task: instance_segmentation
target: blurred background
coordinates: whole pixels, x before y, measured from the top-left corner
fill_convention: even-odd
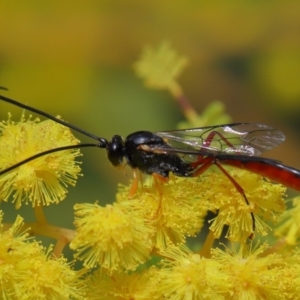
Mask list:
[[[149,130],[154,131],[174,129],[183,116],[168,92],[145,89],[141,79],[137,78],[132,67],[146,45],[156,46],[163,40],[169,40],[178,53],[189,57],[190,63],[181,76],[179,80],[188,98],[199,112],[213,100],[221,100],[225,105],[234,122],[256,122],[265,123],[281,129],[286,135],[287,141],[266,156],[284,161],[288,165],[300,168],[300,1],[264,1],[227,1],[215,0],[155,1],[122,0],[108,1],[91,0],[83,1],[48,1],[29,0],[25,1],[6,1],[1,3],[0,18],[0,85],[9,88],[8,92],[1,91],[2,94],[55,115],[61,115],[65,120],[95,134],[108,139],[115,134],[125,135],[138,130]],[[83,178],[79,178],[76,188],[71,188],[67,200],[58,206],[57,223],[65,221],[74,202],[113,202],[118,182],[127,183],[132,176],[130,170],[119,171],[110,166],[104,150],[92,148],[83,150]],[[6,119],[9,110],[18,121],[22,110],[0,102],[1,117]],[[6,208],[16,214],[10,203]],[[82,141],[90,140],[77,134]],[[73,220],[70,213],[70,225]]]

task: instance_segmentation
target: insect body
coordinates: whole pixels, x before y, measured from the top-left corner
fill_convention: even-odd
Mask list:
[[[257,156],[278,145],[284,141],[285,137],[280,131],[266,125],[253,123],[237,123],[189,129],[160,132],[139,131],[128,135],[124,141],[120,135],[115,135],[110,141],[92,134],[49,114],[0,95],[0,100],[10,103],[48,118],[94,139],[97,143],[70,145],[44,151],[26,159],[4,170],[0,171],[0,175],[44,155],[63,150],[87,147],[97,147],[106,149],[109,161],[116,167],[123,165],[124,159],[134,171],[138,170],[147,174],[153,174],[162,178],[167,178],[170,172],[177,176],[186,177],[193,177],[201,174],[213,165],[217,166],[243,196],[247,204],[249,204],[246,196],[242,188],[222,166],[227,165],[251,171],[300,191],[300,171],[296,169],[286,166],[278,161]],[[137,185],[137,179],[136,172],[134,172],[134,183],[131,194],[135,192]],[[253,230],[255,229],[255,220],[252,212]]]
[[[222,165],[227,165],[251,171],[273,180],[277,181],[296,190],[300,190],[300,171],[296,169],[286,166],[276,160],[256,156],[278,145],[284,141],[284,135],[279,131],[266,125],[251,123],[236,123],[230,124],[174,131],[152,133],[147,131],[142,131],[131,134],[124,140],[119,136],[114,136],[111,142],[105,141],[108,157],[113,165],[118,166],[122,164],[124,157],[130,166],[148,174],[158,174],[163,177],[167,177],[171,171],[175,176],[189,177],[197,176],[202,173],[211,165],[216,165],[223,171]]]
[[[139,131],[128,135],[124,141],[120,135],[115,135],[109,143],[106,139],[97,136],[44,112],[1,95],[0,100],[7,102],[46,117],[98,141],[96,144],[91,143],[66,146],[48,150],[30,157],[7,169],[0,171],[0,175],[36,158],[53,152],[70,149],[88,147],[106,148],[109,161],[115,166],[122,165],[124,158],[130,167],[137,169],[146,174],[156,174],[167,178],[170,172],[177,176],[190,177],[197,176],[210,166],[214,164],[218,166],[224,164],[254,172],[283,184],[296,190],[300,190],[300,171],[296,169],[286,166],[278,161],[266,158],[258,157],[262,152],[272,149],[284,141],[285,137],[281,132],[267,125],[252,123],[237,123],[180,130],[160,132]]]
[[[187,163],[179,156],[174,152],[169,152],[173,148],[163,140],[163,138],[156,134],[148,131],[140,131],[129,135],[124,142],[120,136],[117,135],[112,138],[112,142],[108,143],[107,150],[108,157],[111,163],[115,166],[119,166],[123,164],[123,158],[125,158],[129,166],[137,169],[149,175],[154,173],[166,178],[171,171],[174,175],[187,177],[191,175],[193,171],[193,167]]]

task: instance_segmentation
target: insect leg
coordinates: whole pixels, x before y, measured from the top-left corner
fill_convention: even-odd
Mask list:
[[[199,159],[194,163],[191,163],[191,165],[196,171],[191,175],[194,177],[201,175],[203,173],[212,166],[215,162],[215,158],[213,157],[204,157],[198,156]]]
[[[233,147],[234,147],[220,132],[216,131],[212,131],[212,133],[211,131],[205,140],[204,138],[203,145],[206,146],[210,146],[211,143],[216,136],[219,136],[221,139],[222,140],[228,145],[226,146]]]
[[[205,172],[208,168],[212,166],[213,164],[217,166],[220,170],[230,181],[236,189],[243,197],[247,205],[250,206],[250,204],[247,198],[243,189],[225,169],[220,165],[215,157],[206,157],[192,164],[193,167],[197,168],[193,176],[198,176]],[[255,218],[253,212],[250,212],[252,221],[252,227],[254,233],[255,230]],[[253,232],[248,238],[252,239],[253,235]]]
[[[227,138],[223,136],[220,132],[216,131],[211,131],[208,136],[204,139],[203,144],[204,147],[209,147],[212,142],[216,136],[219,136],[225,143],[228,146],[232,148],[234,148],[233,144],[230,143]],[[204,160],[204,156],[203,155],[199,155],[198,157],[198,161],[197,162]],[[202,148],[203,147],[200,147],[200,151]]]
[[[166,183],[167,183],[169,179],[168,177],[164,177],[157,173],[153,173],[152,175],[153,177],[155,186],[159,193],[160,194],[162,194],[162,189],[161,184]]]
[[[138,169],[134,168],[133,171],[133,183],[130,190],[129,195],[129,199],[134,198],[132,197],[136,194],[138,187],[138,180],[139,182],[138,171],[139,173]]]
[[[236,189],[243,197],[247,205],[250,206],[250,204],[247,198],[243,189],[229,173],[216,161],[214,161],[214,163],[228,179],[229,179]],[[255,218],[253,212],[250,212],[252,221],[252,227],[254,233],[255,230]],[[254,234],[252,233],[249,238],[252,239],[253,235]]]

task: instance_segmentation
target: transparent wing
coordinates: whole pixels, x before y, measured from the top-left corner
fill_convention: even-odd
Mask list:
[[[156,148],[157,151],[175,152],[189,154],[195,154],[211,155],[226,154],[250,156],[256,156],[277,146],[285,140],[284,134],[278,130],[264,124],[248,123],[232,123],[234,124],[229,124],[205,127],[170,131],[158,132],[154,133],[163,138],[164,140],[169,146],[165,148],[160,146],[160,149]]]

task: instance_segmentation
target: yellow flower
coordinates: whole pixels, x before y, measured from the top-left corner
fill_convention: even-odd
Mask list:
[[[209,210],[218,212],[217,216],[213,219],[210,228],[213,232],[215,237],[220,237],[225,224],[229,226],[229,228],[226,236],[231,240],[238,241],[245,241],[253,232],[253,223],[250,212],[253,212],[255,219],[255,233],[266,234],[269,227],[263,220],[274,220],[285,210],[285,204],[283,198],[286,188],[279,184],[273,184],[267,181],[262,177],[253,173],[242,170],[232,168],[226,168],[231,176],[240,186],[244,191],[249,202],[248,206],[243,197],[225,175],[219,172],[210,172],[206,173],[200,177],[202,187],[199,191],[199,195],[203,201],[208,206]]]
[[[138,76],[144,78],[146,84],[149,88],[160,89],[169,89],[173,95],[177,96],[182,94],[181,89],[177,82],[177,78],[188,63],[188,59],[185,57],[179,57],[175,51],[171,48],[169,42],[162,42],[156,50],[150,47],[146,47],[140,59],[134,64],[134,68]]]
[[[56,259],[51,257],[51,248],[45,253],[42,252],[33,257],[27,257],[26,261],[23,260],[19,263],[20,267],[19,273],[16,279],[18,281],[16,294],[19,296],[15,299],[67,299],[85,299],[85,289],[84,280],[82,279],[84,272],[82,271],[76,271],[72,269],[70,263],[68,263],[66,259],[62,257]]]
[[[158,273],[155,279],[156,284],[155,289],[155,299],[171,299],[175,300],[188,299],[198,300],[203,299],[211,299],[218,300],[225,299],[223,295],[232,288],[228,275],[220,272],[222,265],[217,261],[204,258],[197,254],[193,253],[185,247],[172,246],[161,253],[165,258],[162,262],[162,268]]]
[[[252,248],[252,244],[251,246],[242,245],[238,251],[230,251],[228,248],[226,252],[219,249],[212,249],[212,259],[222,265],[220,272],[227,275],[232,283],[232,289],[228,291],[228,293],[225,299],[245,299],[249,300],[264,299],[299,299],[299,295],[295,296],[295,291],[299,284],[299,279],[296,280],[300,273],[296,275],[292,268],[286,264],[282,257],[276,254],[266,255],[265,257],[263,252],[268,249],[268,245],[265,244]]]
[[[97,271],[89,278],[87,285],[87,295],[88,299],[93,300],[104,299],[108,300],[121,299],[128,300],[132,299],[139,300],[148,300],[153,299],[154,290],[153,290],[151,282],[156,274],[156,268],[149,268],[149,269],[139,273],[134,273],[130,274],[126,273],[117,273],[115,272],[109,275],[105,274],[102,269]]]
[[[134,199],[120,203],[116,203],[102,207],[95,204],[75,204],[76,216],[75,224],[77,228],[75,237],[69,246],[77,251],[75,256],[84,261],[84,265],[90,269],[99,265],[109,271],[133,270],[148,259],[153,246],[153,229],[150,223],[144,217],[142,204]]]
[[[219,172],[209,171],[202,175],[195,178],[184,178],[176,177],[171,175],[169,181],[163,184],[158,188],[157,184],[145,183],[140,191],[135,195],[135,199],[139,200],[144,206],[145,218],[152,222],[156,229],[156,248],[163,249],[171,243],[175,244],[184,242],[186,236],[194,236],[201,230],[203,223],[203,219],[207,211],[218,212],[217,216],[213,219],[210,228],[216,238],[220,237],[225,225],[229,226],[227,237],[232,240],[241,241],[246,241],[253,232],[253,221],[250,213],[253,212],[255,219],[255,233],[265,234],[269,228],[263,220],[275,220],[278,215],[283,212],[285,206],[283,198],[285,188],[280,185],[271,183],[265,180],[260,176],[253,173],[238,169],[234,169],[229,172],[233,178],[237,181],[244,190],[250,205],[248,205],[243,197],[225,175]],[[117,195],[118,202],[128,198],[129,187],[124,187]]]
[[[32,239],[30,241],[26,232],[20,232],[23,225],[22,217],[18,217],[12,227],[6,231],[2,230],[3,225],[1,225],[0,242],[0,286],[1,294],[3,299],[68,299],[84,299],[83,294],[83,281],[80,277],[82,276],[82,272],[77,272],[71,269],[70,265],[66,263],[65,258],[51,259],[51,247],[46,253],[41,245]]]
[[[196,192],[200,189],[199,180],[192,178],[182,178],[171,175],[168,182],[158,186],[152,182],[145,182],[142,189],[136,194],[134,199],[140,202],[143,206],[144,216],[148,221],[152,223],[155,229],[155,245],[160,250],[166,248],[170,243],[175,244],[184,242],[186,236],[194,236],[199,232],[203,225],[203,220],[207,211],[205,205],[201,206],[201,200]],[[116,197],[121,203],[128,198],[130,187],[122,187]]]
[[[295,198],[294,198],[292,202],[293,202],[293,207],[285,211],[279,220],[281,223],[275,230],[275,234],[276,236],[285,237],[285,241],[289,244],[291,245],[295,245],[299,242],[300,232],[300,202],[300,198],[299,196]]]
[[[67,192],[66,185],[75,185],[76,180],[80,170],[75,158],[80,155],[79,149],[55,152],[33,160],[5,174],[0,177],[1,196],[4,201],[8,201],[9,196],[13,196],[13,201],[18,209],[23,202],[27,203],[31,202],[32,206],[47,205],[63,200]],[[73,136],[69,129],[55,122],[48,120],[38,123],[38,120],[25,119],[24,114],[20,121],[16,123],[10,120],[0,123],[1,136],[0,139],[0,169],[3,170],[23,160],[41,152],[58,147],[78,144],[79,141]]]
[[[284,292],[287,297],[285,298],[288,299],[300,299],[299,289],[300,283],[300,251],[298,247],[294,252],[293,250],[293,255],[291,255],[291,251],[288,252],[286,257],[285,258],[288,264],[288,268],[287,266],[283,271],[284,273],[281,280],[284,283],[280,285],[284,288]]]

